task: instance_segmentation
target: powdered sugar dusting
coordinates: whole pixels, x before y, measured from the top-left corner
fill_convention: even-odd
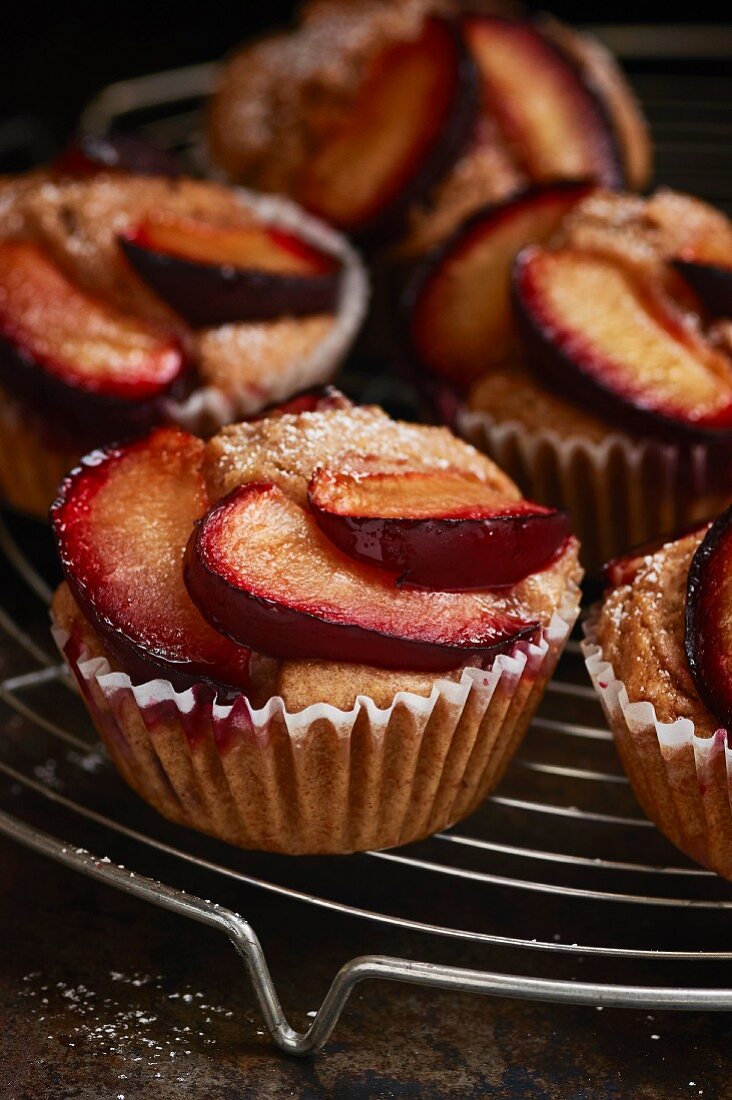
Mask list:
[[[172,992],[163,975],[136,972],[110,971],[108,977],[119,992],[115,995],[103,995],[83,983],[74,984],[63,981],[49,982],[41,971],[33,971],[23,976],[19,997],[30,1003],[29,1013],[43,1025],[47,1041],[54,1041],[92,1057],[106,1058],[116,1056],[154,1069],[175,1058],[184,1058],[216,1044],[216,1024],[235,1016],[232,1010],[211,1000],[206,992],[186,986]],[[171,1007],[176,1021],[171,1023]]]

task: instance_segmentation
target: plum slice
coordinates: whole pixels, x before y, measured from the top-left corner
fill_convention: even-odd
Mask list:
[[[192,218],[161,215],[150,218],[119,238],[120,245],[135,271],[148,285],[191,324],[198,327],[250,320],[264,320],[285,315],[302,315],[333,311],[336,307],[341,269],[336,259],[290,233],[272,226],[252,224],[235,227],[218,226]]]
[[[184,585],[182,566],[185,548],[194,523],[209,507],[202,471],[204,442],[178,429],[165,427],[125,447],[113,447],[92,453],[65,479],[50,514],[64,573],[74,598],[110,650],[139,683],[164,676],[180,691],[202,681],[224,689],[247,688],[250,652],[216,632],[197,611]]]
[[[511,266],[518,252],[528,243],[542,243],[555,231],[567,211],[591,191],[591,185],[579,183],[559,183],[551,186],[533,188],[503,203],[486,207],[469,218],[445,244],[438,247],[418,265],[405,291],[402,306],[410,349],[422,366],[460,386],[467,385],[485,372],[491,365],[504,359],[516,337],[510,301]]]
[[[563,178],[576,179],[587,178],[612,188],[621,187],[624,181],[622,153],[604,107],[588,87],[574,63],[554,44],[529,23],[495,16],[475,14],[466,16],[462,24],[467,44],[477,63],[482,77],[485,108],[496,120],[509,146],[530,179],[541,182]]]
[[[690,231],[691,239],[679,251],[672,261],[672,265],[692,289],[709,312],[716,317],[732,317],[732,223],[717,212],[706,209],[708,215],[701,224],[694,225]]]
[[[102,172],[127,172],[138,175],[173,177],[183,174],[183,165],[174,154],[156,145],[142,134],[133,132],[108,133],[80,133],[74,136],[53,162],[52,169],[57,174],[84,178]]]
[[[694,554],[689,571],[685,615],[685,648],[689,667],[698,691],[703,701],[722,726],[732,733],[732,506],[715,520]]]
[[[355,559],[401,573],[397,584],[451,591],[463,591],[512,585],[548,565],[563,547],[571,533],[568,514],[528,502],[502,499],[474,474],[456,469],[419,469],[379,472],[364,463],[360,469],[352,464],[347,472],[318,469],[310,481],[308,503],[320,528],[337,547]]]
[[[543,383],[617,421],[620,426],[677,438],[680,431],[690,438],[728,438],[732,431],[732,359],[710,345],[685,320],[685,316],[633,268],[608,255],[568,248],[550,252],[532,245],[520,254],[514,267],[513,288],[517,316],[527,347],[527,360]]]
[[[351,233],[390,232],[397,227],[409,204],[419,200],[448,171],[470,135],[478,106],[478,75],[455,26],[441,19],[428,19],[418,38],[389,46],[375,58],[362,83],[346,119],[332,128],[316,146],[304,169],[297,196],[306,207]]]
[[[44,396],[50,391],[55,398],[92,403],[101,399],[120,404],[149,401],[168,392],[180,378],[187,363],[178,339],[160,328],[123,312],[77,288],[34,242],[13,240],[0,243],[0,379],[16,393]]]
[[[191,537],[186,556],[186,583],[197,606],[215,627],[239,642],[276,657],[361,662],[386,667],[438,670],[455,667],[510,648],[518,639],[535,635],[539,624],[526,621],[493,604],[487,596],[399,589],[385,571],[357,563],[333,547],[307,511],[271,484],[247,484],[236,489],[210,511]]]

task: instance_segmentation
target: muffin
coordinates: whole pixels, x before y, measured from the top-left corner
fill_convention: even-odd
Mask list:
[[[574,32],[548,16],[528,20],[515,7],[447,0],[313,0],[304,6],[298,26],[244,45],[223,65],[209,109],[207,139],[210,160],[227,178],[265,190],[287,193],[318,215],[373,245],[387,238],[399,239],[405,252],[418,253],[443,238],[468,215],[488,201],[497,201],[532,182],[590,177],[609,187],[643,187],[650,173],[650,147],[640,110],[612,57],[591,37]]]
[[[376,407],[355,407],[333,392],[298,400],[253,421],[229,426],[206,443],[174,427],[159,428],[143,440],[93,453],[65,479],[51,514],[66,579],[53,600],[54,633],[104,741],[122,776],[140,795],[170,819],[244,847],[287,853],[338,853],[407,843],[448,826],[471,812],[498,782],[522,738],[577,615],[580,570],[566,515],[522,500],[516,487],[490,460],[443,429],[395,422]]]
[[[339,236],[286,201],[182,177],[135,176],[119,170],[90,172],[82,178],[42,171],[0,181],[0,496],[13,507],[44,517],[61,477],[88,449],[147,431],[155,424],[170,422],[204,433],[330,377],[352,342],[366,306],[365,275],[351,247]]]
[[[586,624],[584,648],[587,667],[609,721],[622,760],[640,805],[665,835],[688,856],[726,878],[732,878],[732,814],[730,810],[728,733],[732,719],[732,677],[730,673],[730,567],[732,563],[732,508],[712,523],[652,549],[613,562],[607,571],[609,588],[601,605],[595,609]]]
[[[398,322],[399,351],[461,433],[497,460],[532,498],[571,510],[587,564],[593,567],[633,545],[716,512],[732,497],[732,225],[722,213],[689,196],[662,189],[647,199],[566,182],[532,190],[475,214],[446,242],[413,267],[402,293]]]

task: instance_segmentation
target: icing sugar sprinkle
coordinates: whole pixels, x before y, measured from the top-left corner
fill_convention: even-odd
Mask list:
[[[102,996],[82,983],[46,982],[41,971],[33,971],[23,976],[19,996],[30,1003],[30,1015],[45,1025],[46,1039],[80,1051],[86,1056],[99,1057],[118,1056],[155,1070],[163,1061],[193,1055],[195,1046],[199,1050],[217,1044],[212,1031],[217,1020],[233,1018],[234,1013],[221,1005],[210,1003],[203,991],[187,988],[171,993],[161,974],[110,972],[111,981],[121,986],[120,997]],[[178,1011],[185,1019],[161,1029],[156,1006],[166,1000],[180,1005]],[[69,1027],[70,1017],[77,1022]],[[253,1017],[245,1022],[255,1024]]]

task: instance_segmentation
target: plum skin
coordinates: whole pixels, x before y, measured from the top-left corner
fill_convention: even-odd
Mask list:
[[[630,402],[618,392],[580,368],[570,355],[556,345],[551,329],[534,316],[531,306],[532,288],[525,293],[522,283],[524,265],[531,252],[531,246],[519,253],[513,263],[511,295],[513,310],[526,354],[525,359],[539,382],[558,394],[617,424],[623,430],[636,432],[641,435],[656,437],[674,444],[685,443],[689,445],[697,443],[718,444],[725,448],[725,458],[728,462],[728,447],[732,445],[732,427],[713,427],[675,418]]]
[[[724,665],[723,640],[716,635],[714,620],[710,622],[710,613],[715,612],[720,617],[725,611],[711,589],[716,577],[710,575],[717,564],[718,554],[723,556],[722,565],[732,560],[732,505],[715,520],[694,554],[689,571],[686,597],[684,645],[688,665],[700,697],[715,717],[728,731],[732,731],[732,685],[731,668]]]
[[[462,666],[470,659],[482,660],[510,650],[520,639],[534,639],[540,627],[536,622],[517,624],[511,634],[491,644],[461,646],[387,634],[358,624],[323,619],[307,611],[289,607],[236,586],[207,563],[202,544],[203,521],[199,521],[191,534],[184,557],[184,579],[193,602],[213,627],[234,641],[259,652],[286,659],[318,658],[338,662],[352,662],[389,668],[439,672]],[[206,521],[231,505],[245,492],[272,489],[267,485],[247,484],[236,489],[216,505],[208,514]]]
[[[492,232],[498,231],[517,214],[535,207],[539,211],[556,202],[559,208],[564,198],[568,204],[559,217],[564,216],[571,207],[593,191],[596,185],[592,181],[576,180],[560,180],[550,183],[531,184],[506,199],[487,203],[471,213],[442,241],[432,246],[426,253],[411,264],[404,277],[395,312],[395,324],[401,348],[407,364],[420,373],[426,372],[430,385],[439,386],[439,391],[433,395],[440,417],[450,425],[457,423],[452,406],[460,404],[459,396],[469,385],[456,379],[448,385],[441,373],[420,353],[412,330],[414,313],[422,296],[434,281],[440,278],[443,267],[464,249],[469,249],[476,241],[481,242]],[[445,413],[440,407],[441,401],[447,401],[451,411]]]
[[[548,566],[562,550],[572,532],[567,512],[556,512],[476,518],[387,519],[339,515],[321,509],[310,499],[310,508],[321,530],[341,550],[360,561],[402,574],[397,581],[400,586],[428,588],[444,591],[468,591],[511,586],[530,574]]]
[[[122,438],[135,437],[146,433],[166,419],[166,405],[169,400],[182,396],[192,381],[192,364],[188,363],[169,389],[154,397],[127,400],[90,391],[70,385],[49,373],[30,356],[0,335],[0,385],[47,422],[52,433],[75,442],[88,449],[113,437]]]
[[[375,204],[375,208],[363,220],[339,227],[365,247],[375,247],[387,242],[402,232],[406,216],[413,205],[425,199],[431,191],[448,173],[469,142],[479,115],[481,90],[481,81],[478,67],[468,48],[458,23],[448,19],[434,18],[452,49],[455,67],[455,85],[452,102],[443,126],[424,158],[414,166],[411,174],[394,194]],[[327,210],[314,206],[312,212],[328,220]]]
[[[333,312],[337,304],[340,280],[340,271],[306,275],[280,274],[195,261],[155,251],[121,235],[117,241],[130,264],[140,278],[190,324],[195,327],[215,326],[240,321],[266,320],[288,315],[302,315]]]

